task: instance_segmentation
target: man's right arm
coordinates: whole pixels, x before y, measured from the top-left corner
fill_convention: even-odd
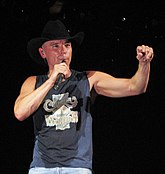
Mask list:
[[[32,114],[37,110],[39,106],[42,102],[44,98],[50,89],[54,86],[54,82],[49,79],[42,84],[41,86],[36,89],[35,88],[36,80],[36,76],[32,76],[28,78],[27,78],[23,84],[21,88],[20,94],[19,95],[15,102],[14,109],[14,113],[16,118],[20,121],[22,121],[29,117]]]

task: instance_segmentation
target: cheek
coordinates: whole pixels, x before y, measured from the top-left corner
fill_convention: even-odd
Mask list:
[[[46,55],[51,58],[51,57],[56,58],[58,56],[58,52],[53,51],[55,52],[51,51]]]
[[[68,53],[69,56],[72,56],[72,49],[69,49],[67,53]]]
[[[71,56],[72,54],[72,52],[70,51],[68,51],[68,55]]]

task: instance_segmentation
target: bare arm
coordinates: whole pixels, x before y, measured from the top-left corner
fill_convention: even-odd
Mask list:
[[[44,98],[52,87],[53,87],[56,80],[57,76],[59,73],[63,73],[64,74],[66,78],[70,76],[70,70],[66,63],[59,63],[61,64],[54,65],[54,67],[52,71],[50,71],[49,77],[41,86],[36,89],[35,88],[36,80],[36,76],[32,76],[26,79],[21,88],[20,94],[19,95],[15,102],[14,108],[14,112],[17,119],[21,121],[25,120],[28,117],[36,111],[42,102]]]
[[[53,86],[55,84],[50,80],[49,79],[38,88],[36,89],[35,90],[36,76],[32,76],[28,78],[27,78],[23,84],[21,88],[20,94],[16,100],[15,103],[14,107],[14,111],[15,115],[18,120],[22,121],[28,117],[34,112],[35,112],[48,92]]]
[[[125,78],[117,78],[113,77],[110,75],[102,72],[94,71],[88,73],[88,74],[89,81],[92,89],[93,85],[95,89],[98,94],[106,96],[115,97],[121,97],[128,96],[137,95],[141,93],[145,92],[148,84],[150,71],[150,62],[153,57],[153,51],[150,47],[142,45],[142,46],[137,47],[137,59],[139,60],[139,64],[138,69],[134,76],[133,77],[129,79]]]

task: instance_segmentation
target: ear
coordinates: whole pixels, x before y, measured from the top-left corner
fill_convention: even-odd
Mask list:
[[[42,58],[46,58],[45,52],[44,52],[43,48],[40,47],[38,50]]]

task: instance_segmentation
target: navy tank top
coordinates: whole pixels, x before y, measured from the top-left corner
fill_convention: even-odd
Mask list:
[[[73,70],[71,76],[63,82],[61,83],[60,87],[57,91],[53,88],[48,92],[42,103],[38,109],[33,115],[34,128],[35,138],[35,142],[33,154],[33,159],[31,163],[30,167],[44,167],[48,168],[59,167],[79,167],[92,169],[92,157],[93,153],[92,144],[92,118],[90,112],[90,89],[89,82],[87,78],[86,72],[80,72]],[[41,85],[48,79],[48,75],[37,75],[36,88],[37,88]]]

